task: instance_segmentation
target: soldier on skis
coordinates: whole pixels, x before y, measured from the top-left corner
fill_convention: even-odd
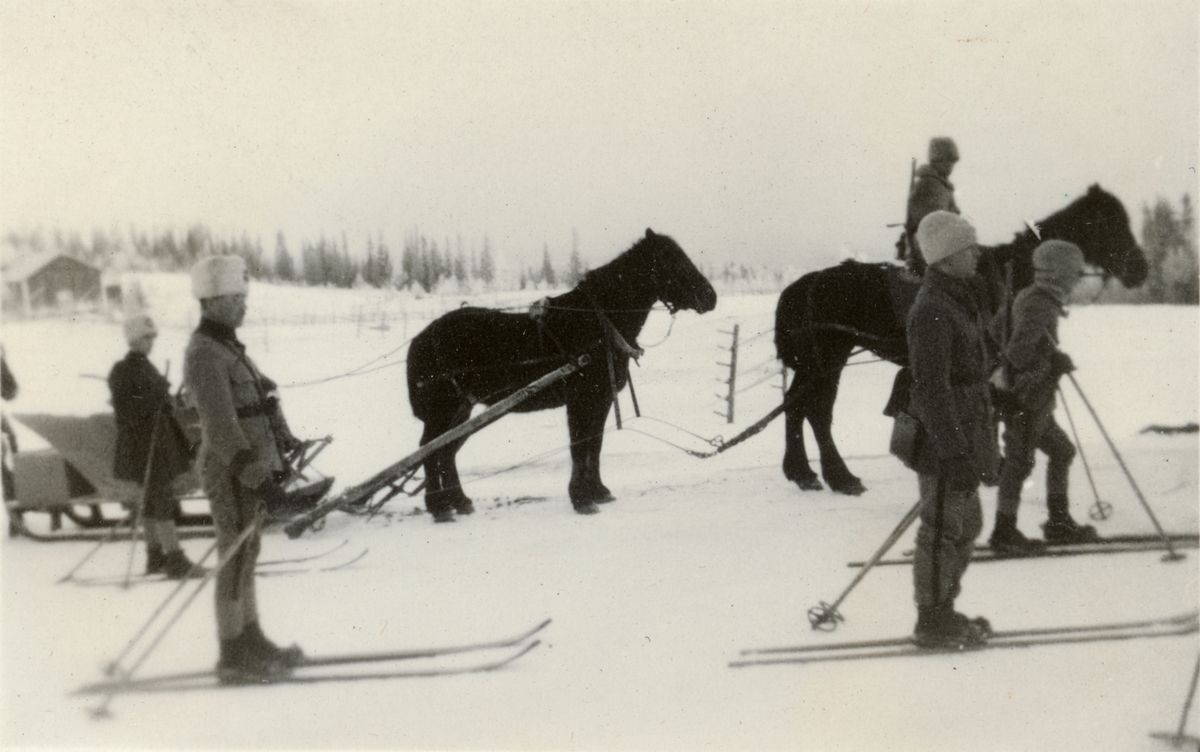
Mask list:
[[[152,317],[140,311],[130,315],[124,323],[123,330],[130,351],[112,367],[107,380],[117,426],[113,471],[114,478],[137,482],[142,488],[142,519],[147,551],[146,574],[166,574],[169,580],[203,576],[204,570],[191,562],[180,546],[175,521],[180,509],[179,501],[172,487],[172,480],[190,468],[192,459],[189,445],[173,415],[169,382],[151,363],[148,357],[158,335]]]
[[[277,503],[284,494],[278,484],[285,465],[282,457],[302,444],[290,432],[274,393],[275,385],[262,374],[247,355],[235,332],[245,319],[248,278],[244,261],[237,256],[211,256],[200,260],[191,271],[192,292],[201,305],[201,322],[191,337],[185,353],[184,382],[199,415],[202,432],[200,475],[212,509],[221,561],[229,560],[217,575],[215,599],[220,655],[217,670],[221,683],[258,682],[286,675],[304,656],[298,647],[281,648],[265,637],[259,621],[255,592],[255,566],[260,548],[261,527],[267,503]]]
[[[998,555],[1017,556],[1037,554],[1045,547],[1042,541],[1027,539],[1016,526],[1022,486],[1034,468],[1036,449],[1048,456],[1046,488],[1049,519],[1043,526],[1046,543],[1059,544],[1086,543],[1100,540],[1094,527],[1079,524],[1069,515],[1068,472],[1076,451],[1071,441],[1054,419],[1055,393],[1059,378],[1075,369],[1070,357],[1058,349],[1058,318],[1066,316],[1067,298],[1083,274],[1083,253],[1075,244],[1059,240],[1046,240],[1034,250],[1035,283],[1018,293],[1012,305],[1012,332],[1004,350],[1007,381],[1010,387],[1003,404],[1005,460],[1000,475],[996,521],[988,543]]]
[[[998,459],[993,412],[988,381],[991,370],[983,316],[972,287],[980,252],[973,226],[957,214],[939,210],[923,218],[916,235],[930,265],[906,323],[913,383],[908,411],[923,425],[924,438],[918,446],[913,467],[918,471],[920,504],[913,572],[918,617],[913,638],[922,646],[970,645],[985,641],[991,627],[985,619],[967,617],[953,609],[963,575],[970,562],[976,538],[982,530],[982,512],[978,488],[981,481],[994,481]]]

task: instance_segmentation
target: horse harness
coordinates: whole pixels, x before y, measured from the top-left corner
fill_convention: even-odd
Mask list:
[[[581,286],[577,288],[584,292],[592,306],[605,333],[603,340],[605,347],[606,362],[618,431],[623,427],[619,402],[614,360],[614,349],[637,363],[644,351],[641,347],[630,345],[587,289]],[[561,343],[545,325],[544,314],[551,307],[548,298],[543,298],[531,305],[529,315],[538,324],[539,335],[549,339],[564,358],[570,361],[571,357]],[[636,416],[640,418],[640,409],[633,386],[631,374],[628,374],[628,382]]]

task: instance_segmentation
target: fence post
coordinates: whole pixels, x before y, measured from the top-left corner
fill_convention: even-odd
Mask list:
[[[732,338],[730,350],[730,363],[718,362],[718,365],[730,368],[729,378],[723,382],[728,385],[727,396],[717,395],[727,402],[726,417],[728,423],[734,423],[734,407],[736,385],[737,361],[739,330],[739,325],[735,323],[732,332],[721,332],[731,334]]]

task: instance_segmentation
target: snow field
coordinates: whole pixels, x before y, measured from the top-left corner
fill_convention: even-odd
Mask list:
[[[93,721],[85,711],[97,701],[68,694],[95,679],[169,592],[169,585],[142,585],[129,590],[54,584],[93,544],[3,540],[3,742],[6,746],[552,749],[1153,750],[1165,747],[1146,734],[1176,728],[1197,650],[1195,636],[919,658],[744,669],[726,667],[743,647],[906,635],[914,621],[909,567],[880,567],[867,576],[840,608],[847,620],[832,634],[811,632],[804,612],[839,595],[857,573],[845,563],[869,558],[915,500],[915,477],[885,453],[890,422],[880,414],[895,368],[878,362],[849,367],[843,378],[834,429],[840,448],[869,491],[858,498],[798,490],[780,474],[782,421],[724,454],[699,460],[668,444],[711,451],[705,439],[733,436],[779,402],[777,380],[739,394],[735,424],[724,423],[719,366],[732,324],[739,322],[747,368],[770,358],[773,317],[775,295],[723,298],[709,315],[653,313],[639,341],[648,351],[633,374],[643,418],[622,394],[624,431],[610,422],[603,455],[603,478],[619,500],[588,519],[574,514],[565,495],[570,466],[563,411],[507,416],[468,441],[458,462],[478,512],[454,525],[432,525],[419,498],[394,498],[373,521],[336,513],[321,531],[290,541],[279,530],[264,535],[263,559],[301,556],[351,540],[329,563],[369,547],[368,555],[349,569],[258,578],[260,609],[268,635],[314,654],[449,644],[504,637],[552,616],[541,647],[503,671],[472,676],[119,696],[110,721]],[[1065,347],[1080,368],[1076,376],[1166,530],[1194,533],[1199,526],[1196,435],[1139,434],[1146,424],[1177,425],[1198,419],[1197,310],[1162,307],[1083,307],[1061,323]],[[303,325],[248,323],[240,335],[263,370],[283,386],[284,407],[298,435],[336,438],[316,463],[341,486],[361,480],[416,449],[420,428],[406,406],[402,343],[419,329],[415,313],[406,331],[370,329],[351,320]],[[976,564],[967,573],[959,606],[1004,628],[1106,622],[1170,614],[1197,607],[1196,550],[1183,563],[1165,564],[1156,553]],[[103,374],[125,351],[117,323],[37,321],[5,324],[5,346],[23,392],[5,411],[86,414],[108,409],[105,384],[80,373]],[[1101,534],[1152,532],[1153,527],[1081,402],[1068,392],[1070,408],[1102,496],[1115,507]],[[210,592],[202,593],[138,673],[208,668],[217,660]],[[162,277],[150,296],[163,330],[151,359],[177,381],[188,322],[174,278]],[[280,322],[320,308],[336,313],[355,303],[255,286],[250,303]],[[1041,462],[1026,491],[1019,524],[1031,536],[1045,518]],[[129,544],[105,546],[79,574],[123,574]],[[1083,516],[1094,499],[1078,457],[1072,471],[1073,510]],[[343,373],[390,353],[370,374],[292,387]],[[994,512],[995,490],[984,489],[985,537]],[[197,557],[210,542],[190,539],[184,546]],[[22,430],[22,447],[35,448],[37,438]],[[892,552],[912,547],[912,529]]]

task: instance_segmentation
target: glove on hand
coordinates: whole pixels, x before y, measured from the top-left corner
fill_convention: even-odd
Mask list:
[[[977,472],[969,457],[964,455],[941,460],[939,468],[939,473],[947,482],[953,490],[973,490],[978,487],[980,480]]]
[[[254,494],[258,496],[265,504],[269,512],[273,512],[287,508],[289,501],[287,495],[277,483],[273,482],[266,482],[254,490]]]
[[[1057,377],[1074,371],[1075,367],[1072,360],[1069,355],[1063,352],[1056,351],[1051,356],[1050,361],[1052,373]]]
[[[267,464],[261,461],[256,460],[249,463],[237,474],[237,478],[243,487],[249,489],[258,489],[266,483],[271,480],[271,471]]]

